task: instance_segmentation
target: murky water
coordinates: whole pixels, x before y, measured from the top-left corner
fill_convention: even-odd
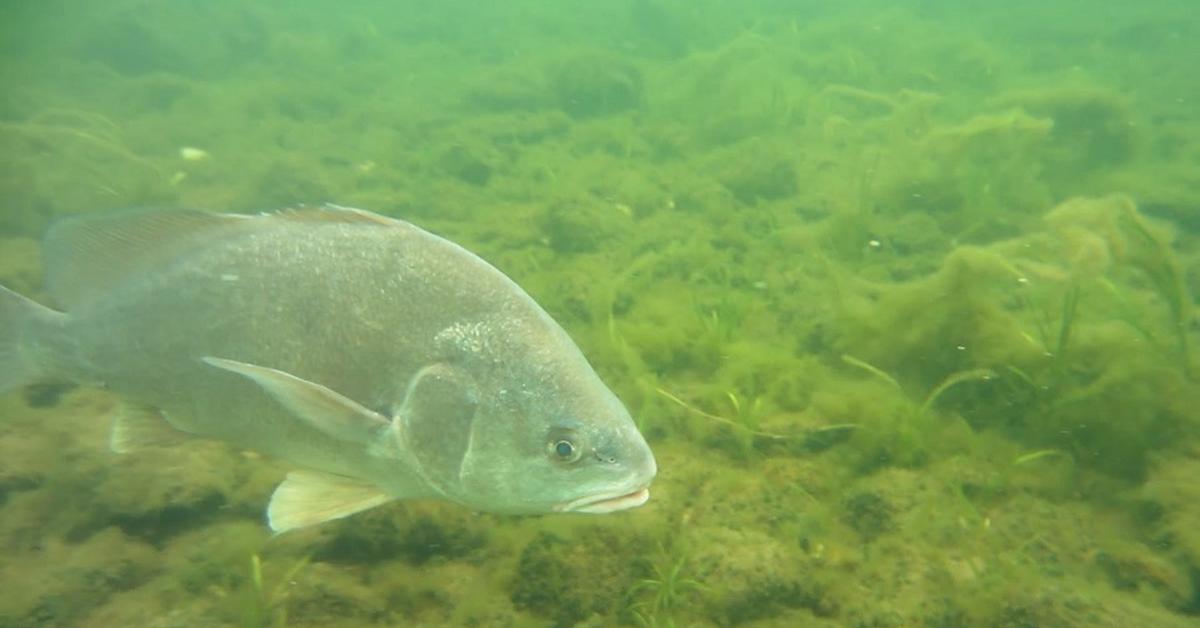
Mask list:
[[[287,466],[226,444],[207,442],[118,456],[106,446],[114,398],[96,389],[46,382],[0,397],[0,626],[441,625],[1186,626],[1200,617],[1200,392],[1193,294],[1200,292],[1200,90],[1192,66],[1200,54],[1200,19],[1191,3],[801,2],[223,2],[8,2],[0,11],[0,284],[43,301],[39,239],[56,218],[135,207],[184,207],[248,213],[329,201],[401,217],[463,244],[511,275],[569,331],[631,411],[659,460],[648,505],[608,516],[505,517],[434,502],[397,503],[312,528],[271,537],[262,510]]]

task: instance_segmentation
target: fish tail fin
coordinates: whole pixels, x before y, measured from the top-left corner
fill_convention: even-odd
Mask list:
[[[37,358],[46,335],[53,333],[62,325],[66,315],[48,308],[0,285],[0,393],[47,378],[49,374]]]

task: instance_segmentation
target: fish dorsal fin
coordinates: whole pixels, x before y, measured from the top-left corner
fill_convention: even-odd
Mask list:
[[[229,229],[264,223],[255,221],[281,220],[310,223],[368,224],[391,227],[410,227],[408,223],[363,210],[333,205],[319,207],[301,207],[254,215],[216,213],[199,210],[137,210],[75,217],[63,220],[52,227],[45,240],[44,253],[48,291],[59,306],[69,310],[110,291],[113,286],[139,270],[155,268],[192,247],[210,242],[213,234]]]
[[[272,495],[268,509],[268,522],[271,529],[277,533],[345,517],[377,506],[393,499],[376,486],[352,478],[312,471],[292,471],[276,489]]]
[[[300,222],[364,223],[391,227],[404,226],[408,223],[365,210],[329,204],[318,207],[302,207],[282,209],[268,215],[277,218]]]
[[[110,291],[113,286],[139,270],[151,268],[165,260],[174,258],[191,243],[197,242],[201,235],[229,227],[247,217],[228,214],[219,214],[196,210],[138,210],[106,214],[87,215],[63,220],[52,227],[45,240],[43,256],[45,261],[47,287],[53,299],[61,306],[69,310]]]

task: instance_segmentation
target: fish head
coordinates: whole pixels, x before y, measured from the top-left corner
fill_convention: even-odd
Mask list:
[[[637,507],[649,500],[649,485],[658,471],[652,452],[621,402],[592,375],[594,388],[573,391],[566,387],[550,385],[541,390],[506,391],[497,402],[478,416],[477,443],[468,453],[461,468],[461,501],[482,510],[520,514],[557,512],[606,513]]]
[[[491,359],[448,363],[424,369],[414,380],[396,417],[396,439],[423,479],[442,497],[482,511],[517,514],[561,512],[606,513],[636,507],[648,501],[650,484],[657,471],[655,457],[624,406],[598,377],[572,343],[564,357],[499,362]]]

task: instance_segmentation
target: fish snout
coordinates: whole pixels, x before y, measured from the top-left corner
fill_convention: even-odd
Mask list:
[[[647,485],[631,491],[620,489],[591,494],[556,506],[554,510],[560,512],[571,512],[595,514],[601,514],[630,509],[644,504],[649,498],[649,490]]]
[[[642,505],[650,499],[649,487],[657,472],[657,464],[652,452],[639,433],[634,431],[634,438],[622,440],[619,453],[598,449],[594,452],[601,463],[611,467],[619,476],[599,490],[594,490],[583,496],[555,507],[555,511],[599,514],[631,509]]]

